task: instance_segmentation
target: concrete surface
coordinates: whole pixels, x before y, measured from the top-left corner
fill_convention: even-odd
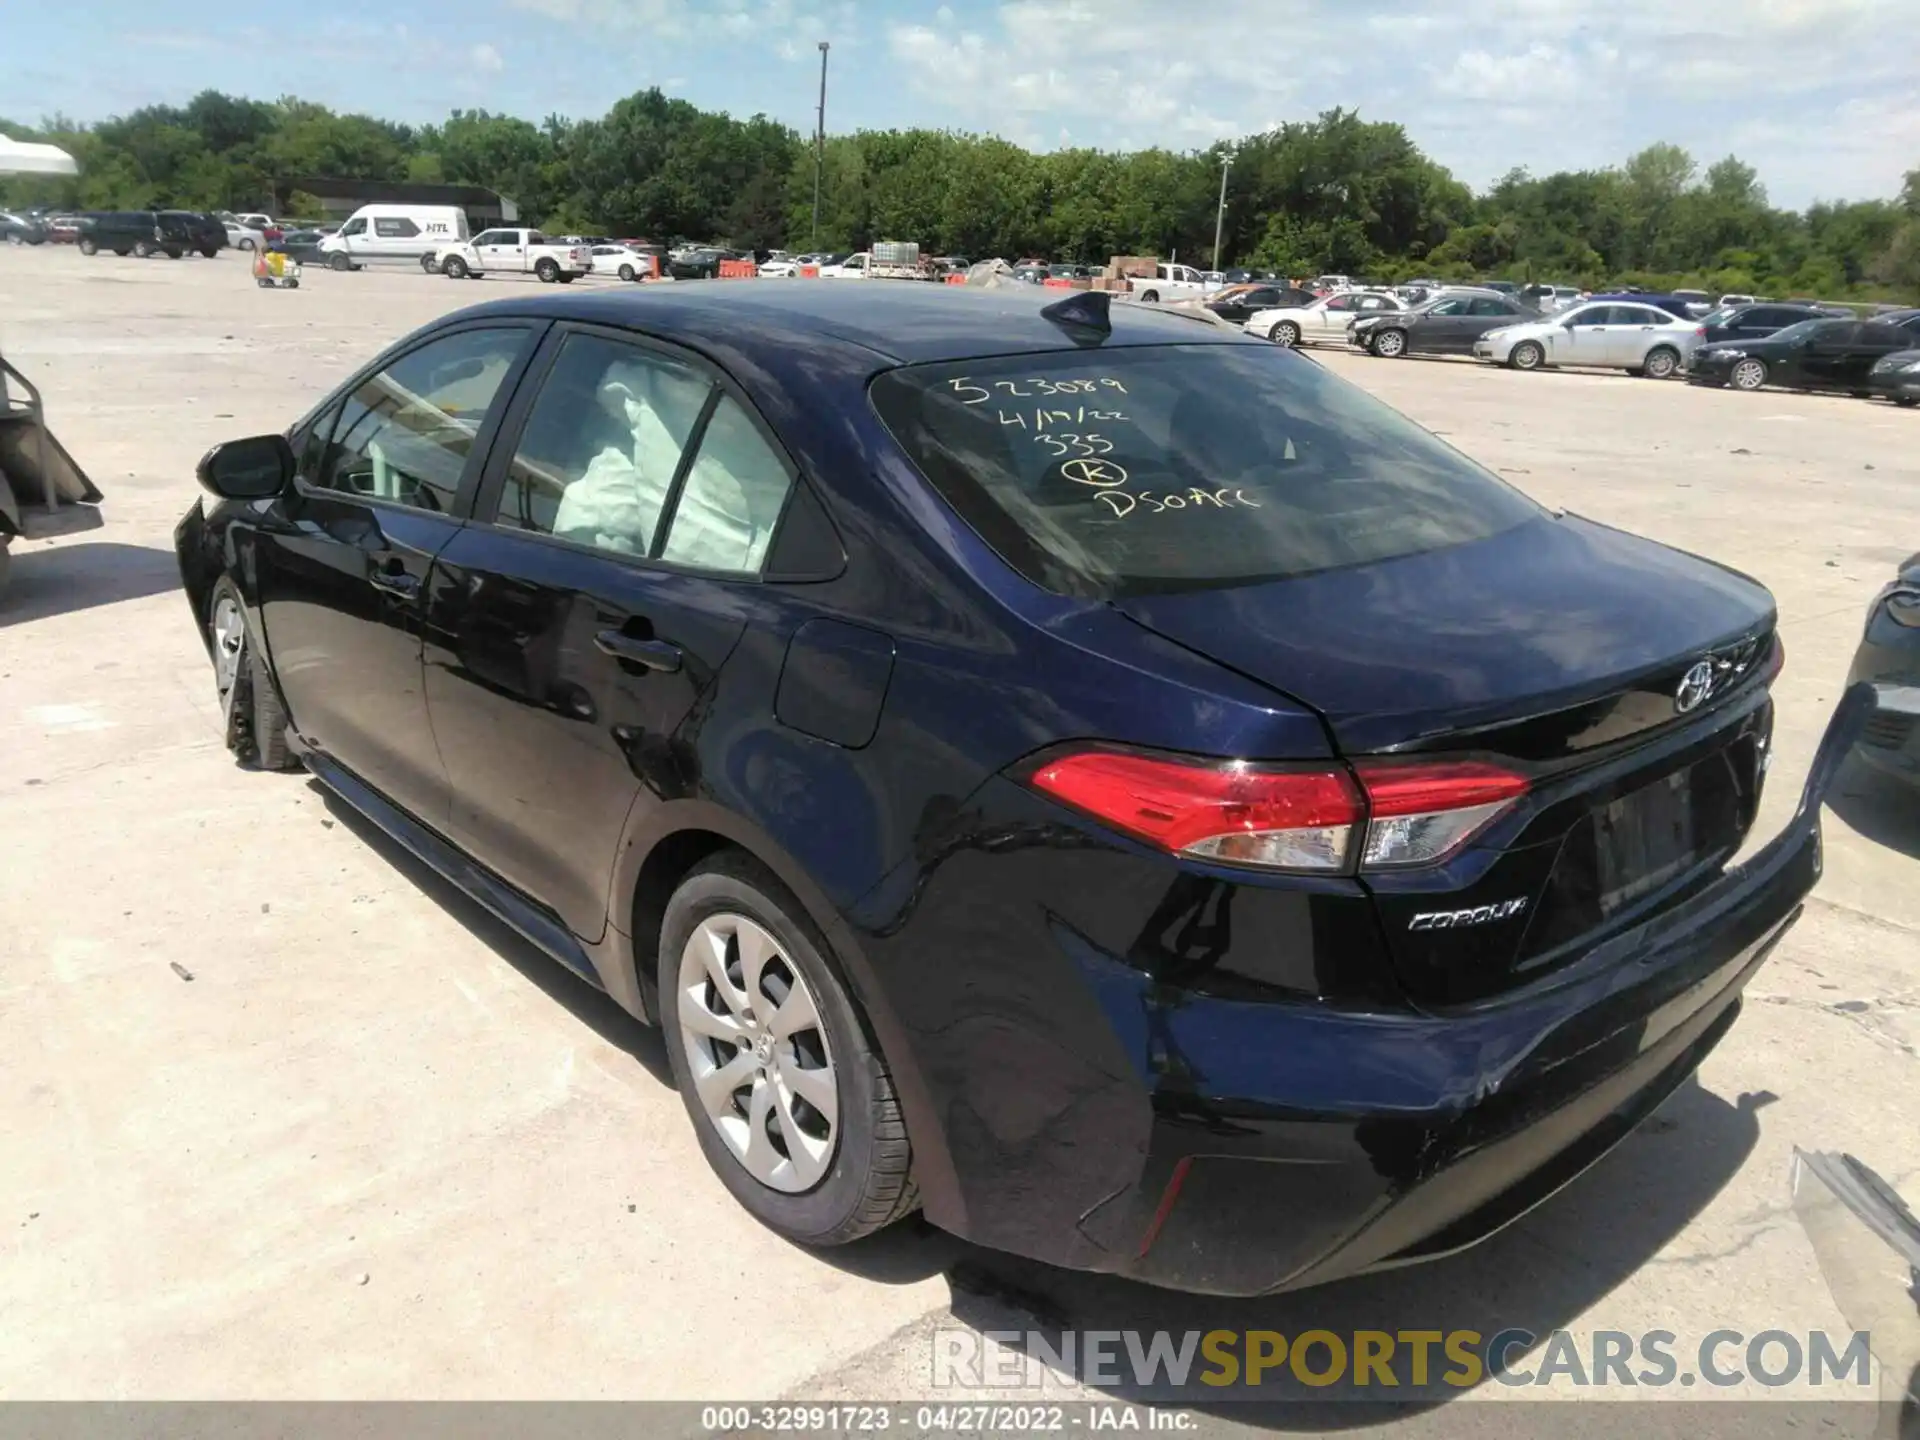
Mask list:
[[[702,1164],[655,1037],[407,861],[302,779],[239,771],[222,751],[207,660],[178,591],[169,531],[194,496],[193,463],[216,440],[285,427],[361,359],[422,321],[524,282],[312,272],[299,292],[256,290],[238,259],[139,262],[51,248],[0,252],[0,343],[45,389],[57,432],[107,494],[104,530],[18,551],[0,633],[0,1394],[10,1398],[901,1397],[931,1393],[931,1333],[958,1327],[1528,1329],[1844,1329],[1786,1199],[1791,1147],[1848,1148],[1920,1198],[1919,812],[1851,777],[1829,825],[1828,873],[1806,916],[1753,986],[1746,1014],[1689,1087],[1581,1182],[1479,1250],[1426,1267],[1270,1301],[1228,1302],[1174,1295],[988,1256],[914,1225],[829,1256],[788,1247],[745,1218]],[[1920,541],[1920,415],[1845,399],[1715,393],[1607,375],[1532,374],[1320,352],[1323,358],[1537,497],[1737,565],[1775,589],[1788,646],[1765,832],[1783,820],[1844,675],[1869,597]]]

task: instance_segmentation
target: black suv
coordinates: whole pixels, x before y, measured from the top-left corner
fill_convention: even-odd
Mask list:
[[[110,250],[121,256],[131,254],[143,258],[162,252],[171,258],[179,258],[190,248],[201,248],[200,242],[184,221],[185,212],[118,211],[89,213],[81,216],[77,245],[82,254],[92,255],[101,250]]]
[[[176,210],[157,212],[161,224],[166,227],[179,226],[187,235],[187,247],[210,259],[216,258],[218,252],[228,245],[226,229],[222,222],[209,214]]]

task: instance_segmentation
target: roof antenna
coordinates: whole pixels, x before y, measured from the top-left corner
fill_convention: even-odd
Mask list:
[[[1065,298],[1041,308],[1040,315],[1058,326],[1069,331],[1096,332],[1101,337],[1111,334],[1110,304],[1111,296],[1108,291],[1075,291]]]

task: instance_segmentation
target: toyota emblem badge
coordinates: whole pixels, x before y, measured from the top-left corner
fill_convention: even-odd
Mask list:
[[[1710,663],[1702,661],[1692,666],[1683,677],[1675,694],[1674,701],[1676,712],[1686,714],[1696,709],[1710,697],[1714,683],[1714,672]]]

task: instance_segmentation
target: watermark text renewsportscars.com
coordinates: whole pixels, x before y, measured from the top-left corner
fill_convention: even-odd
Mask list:
[[[933,1332],[932,1384],[939,1389],[1045,1388],[1050,1383],[1139,1388],[1303,1386],[1326,1392],[1340,1387],[1375,1395],[1400,1389],[1469,1388],[1490,1382],[1512,1387],[1643,1388],[1812,1387],[1859,1394],[1875,1388],[1869,1334],[1717,1329],[1691,1340],[1667,1331],[1596,1330],[1583,1337],[1567,1331],[1428,1329],[1281,1332],[1268,1330],[1156,1331],[980,1331],[952,1327]]]

